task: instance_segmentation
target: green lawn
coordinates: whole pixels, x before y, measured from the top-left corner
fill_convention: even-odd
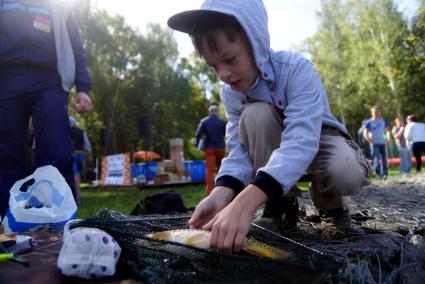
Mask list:
[[[204,184],[194,184],[192,185],[174,187],[154,188],[139,188],[133,187],[129,188],[119,187],[110,187],[104,188],[100,187],[82,188],[81,192],[82,196],[82,202],[78,206],[79,208],[77,216],[79,218],[85,218],[93,215],[101,208],[107,208],[127,214],[128,214],[132,211],[139,201],[150,195],[161,192],[174,191],[179,193],[184,201],[184,205],[188,208],[193,207],[201,200],[204,194]]]
[[[190,185],[174,187],[154,188],[137,188],[133,187],[129,188],[119,187],[107,187],[109,188],[95,187],[91,188],[87,187],[82,189],[82,202],[79,206],[77,218],[85,218],[93,215],[101,208],[107,208],[127,214],[131,212],[137,204],[140,201],[149,195],[161,192],[172,191],[178,192],[182,197],[184,203],[187,208],[196,206],[203,197],[204,195],[204,184],[200,183]],[[399,168],[394,167],[389,170],[390,176],[397,176],[399,173]],[[304,192],[308,190],[308,182],[301,182],[297,184]],[[373,176],[372,181],[376,180]]]

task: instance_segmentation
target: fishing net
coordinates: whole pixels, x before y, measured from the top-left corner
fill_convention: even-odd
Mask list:
[[[343,234],[329,228],[304,222],[299,222],[297,231],[286,234],[287,237],[342,260],[344,264],[337,277],[332,278],[347,283],[425,283],[425,175],[410,176],[391,178],[385,181],[378,182],[368,187],[362,188],[359,194],[352,197],[353,201],[349,206],[353,223],[353,230]],[[312,205],[307,196],[299,200],[306,211]]]
[[[81,221],[77,226],[97,227],[106,231],[118,240],[123,249],[121,261],[124,267],[132,272],[133,276],[147,283],[382,283],[425,283],[425,175],[387,180],[362,189],[360,193],[353,197],[353,203],[349,206],[353,223],[353,230],[342,232],[331,226],[303,221],[303,215],[312,206],[308,194],[304,194],[299,200],[301,206],[300,219],[297,229],[280,236],[266,230],[253,226],[250,231],[250,235],[263,242],[291,253],[289,258],[278,261],[269,260],[247,255],[230,255],[164,241],[154,241],[144,236],[149,233],[167,230],[185,228],[190,214],[128,216],[108,210],[102,210],[94,217]]]
[[[125,264],[135,276],[147,283],[271,283],[275,282],[300,283],[321,283],[329,282],[333,275],[337,274],[342,264],[334,258],[275,234],[258,227],[252,227],[249,235],[263,242],[286,251],[292,255],[288,258],[283,260],[272,260],[246,255],[233,255],[201,249],[166,241],[156,241],[146,237],[149,233],[167,230],[186,228],[189,215],[185,214],[173,215],[161,215],[129,216],[102,208],[95,216],[79,222],[77,226],[95,227],[106,231],[116,239],[122,248],[121,262]]]

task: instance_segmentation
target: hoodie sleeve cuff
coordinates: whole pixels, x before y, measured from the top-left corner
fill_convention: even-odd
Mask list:
[[[254,179],[252,183],[252,184],[256,186],[264,192],[267,196],[269,201],[272,202],[273,200],[277,200],[282,194],[282,188],[279,182],[276,181],[273,177],[266,173],[260,171]]]
[[[238,195],[244,188],[244,184],[239,180],[231,176],[221,176],[216,182],[216,186],[224,186],[232,189],[235,193],[235,195]]]

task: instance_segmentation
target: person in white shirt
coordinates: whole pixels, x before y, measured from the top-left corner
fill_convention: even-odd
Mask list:
[[[421,172],[421,166],[422,162],[421,157],[421,153],[425,151],[425,123],[418,122],[416,115],[409,115],[407,118],[407,123],[404,134],[408,147],[412,151],[416,161],[416,168],[417,172]]]

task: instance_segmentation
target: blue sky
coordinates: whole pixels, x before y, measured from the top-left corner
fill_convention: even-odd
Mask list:
[[[297,45],[301,44],[303,40],[311,36],[315,33],[318,21],[317,18],[317,13],[320,9],[320,0],[263,0],[268,12],[271,43],[271,47],[275,50],[291,50]],[[140,0],[136,1],[124,0],[98,0],[92,2],[100,9],[105,9],[112,14],[119,14],[125,17],[126,22],[143,33],[148,23],[159,23],[161,26],[166,27],[166,22],[169,17],[174,14],[185,10],[198,8],[204,0]],[[184,57],[194,50],[187,35],[175,31],[175,36],[177,40],[180,54]],[[400,10],[404,11],[407,15],[413,14],[418,5],[417,0],[397,0]]]

